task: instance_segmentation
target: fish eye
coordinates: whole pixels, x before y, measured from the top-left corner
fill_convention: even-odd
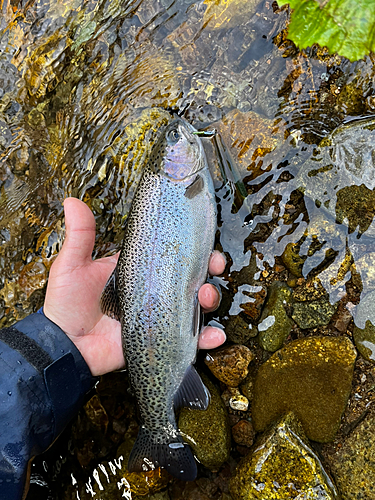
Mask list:
[[[172,128],[167,134],[167,138],[168,142],[175,143],[177,143],[181,136],[180,135],[177,129],[178,128]]]

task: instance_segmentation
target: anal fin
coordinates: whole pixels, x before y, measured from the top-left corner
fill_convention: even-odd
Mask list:
[[[174,405],[175,409],[186,407],[194,409],[206,410],[210,400],[210,396],[208,391],[194,367],[191,365],[187,370],[180,386],[174,397]]]

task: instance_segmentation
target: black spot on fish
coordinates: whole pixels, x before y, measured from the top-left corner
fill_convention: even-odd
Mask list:
[[[192,184],[191,184],[186,188],[185,195],[188,199],[192,199],[202,191],[204,187],[204,181],[202,177],[198,175],[195,179]]]

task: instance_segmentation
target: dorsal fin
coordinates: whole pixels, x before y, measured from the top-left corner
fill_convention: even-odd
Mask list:
[[[100,303],[101,308],[102,312],[108,316],[120,321],[121,312],[118,299],[116,283],[117,273],[117,265],[107,282],[101,296]]]
[[[209,392],[208,391],[194,367],[190,365],[186,372],[183,380],[179,388],[174,397],[174,408],[177,409],[183,407],[194,409],[206,410],[210,400]]]

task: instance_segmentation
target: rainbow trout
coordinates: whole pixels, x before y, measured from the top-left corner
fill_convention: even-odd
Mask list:
[[[143,171],[128,217],[122,249],[117,266],[103,292],[101,302],[103,312],[118,319],[122,326],[123,346],[131,384],[135,394],[140,412],[141,422],[139,433],[131,453],[128,466],[130,472],[151,470],[157,467],[164,467],[174,476],[183,480],[194,480],[197,473],[196,463],[190,448],[183,440],[177,426],[174,411],[181,406],[206,410],[210,396],[192,364],[196,359],[200,313],[197,296],[199,288],[206,281],[209,260],[213,247],[216,224],[216,208],[214,188],[201,141],[193,127],[179,117],[169,124],[152,150],[150,158]]]

